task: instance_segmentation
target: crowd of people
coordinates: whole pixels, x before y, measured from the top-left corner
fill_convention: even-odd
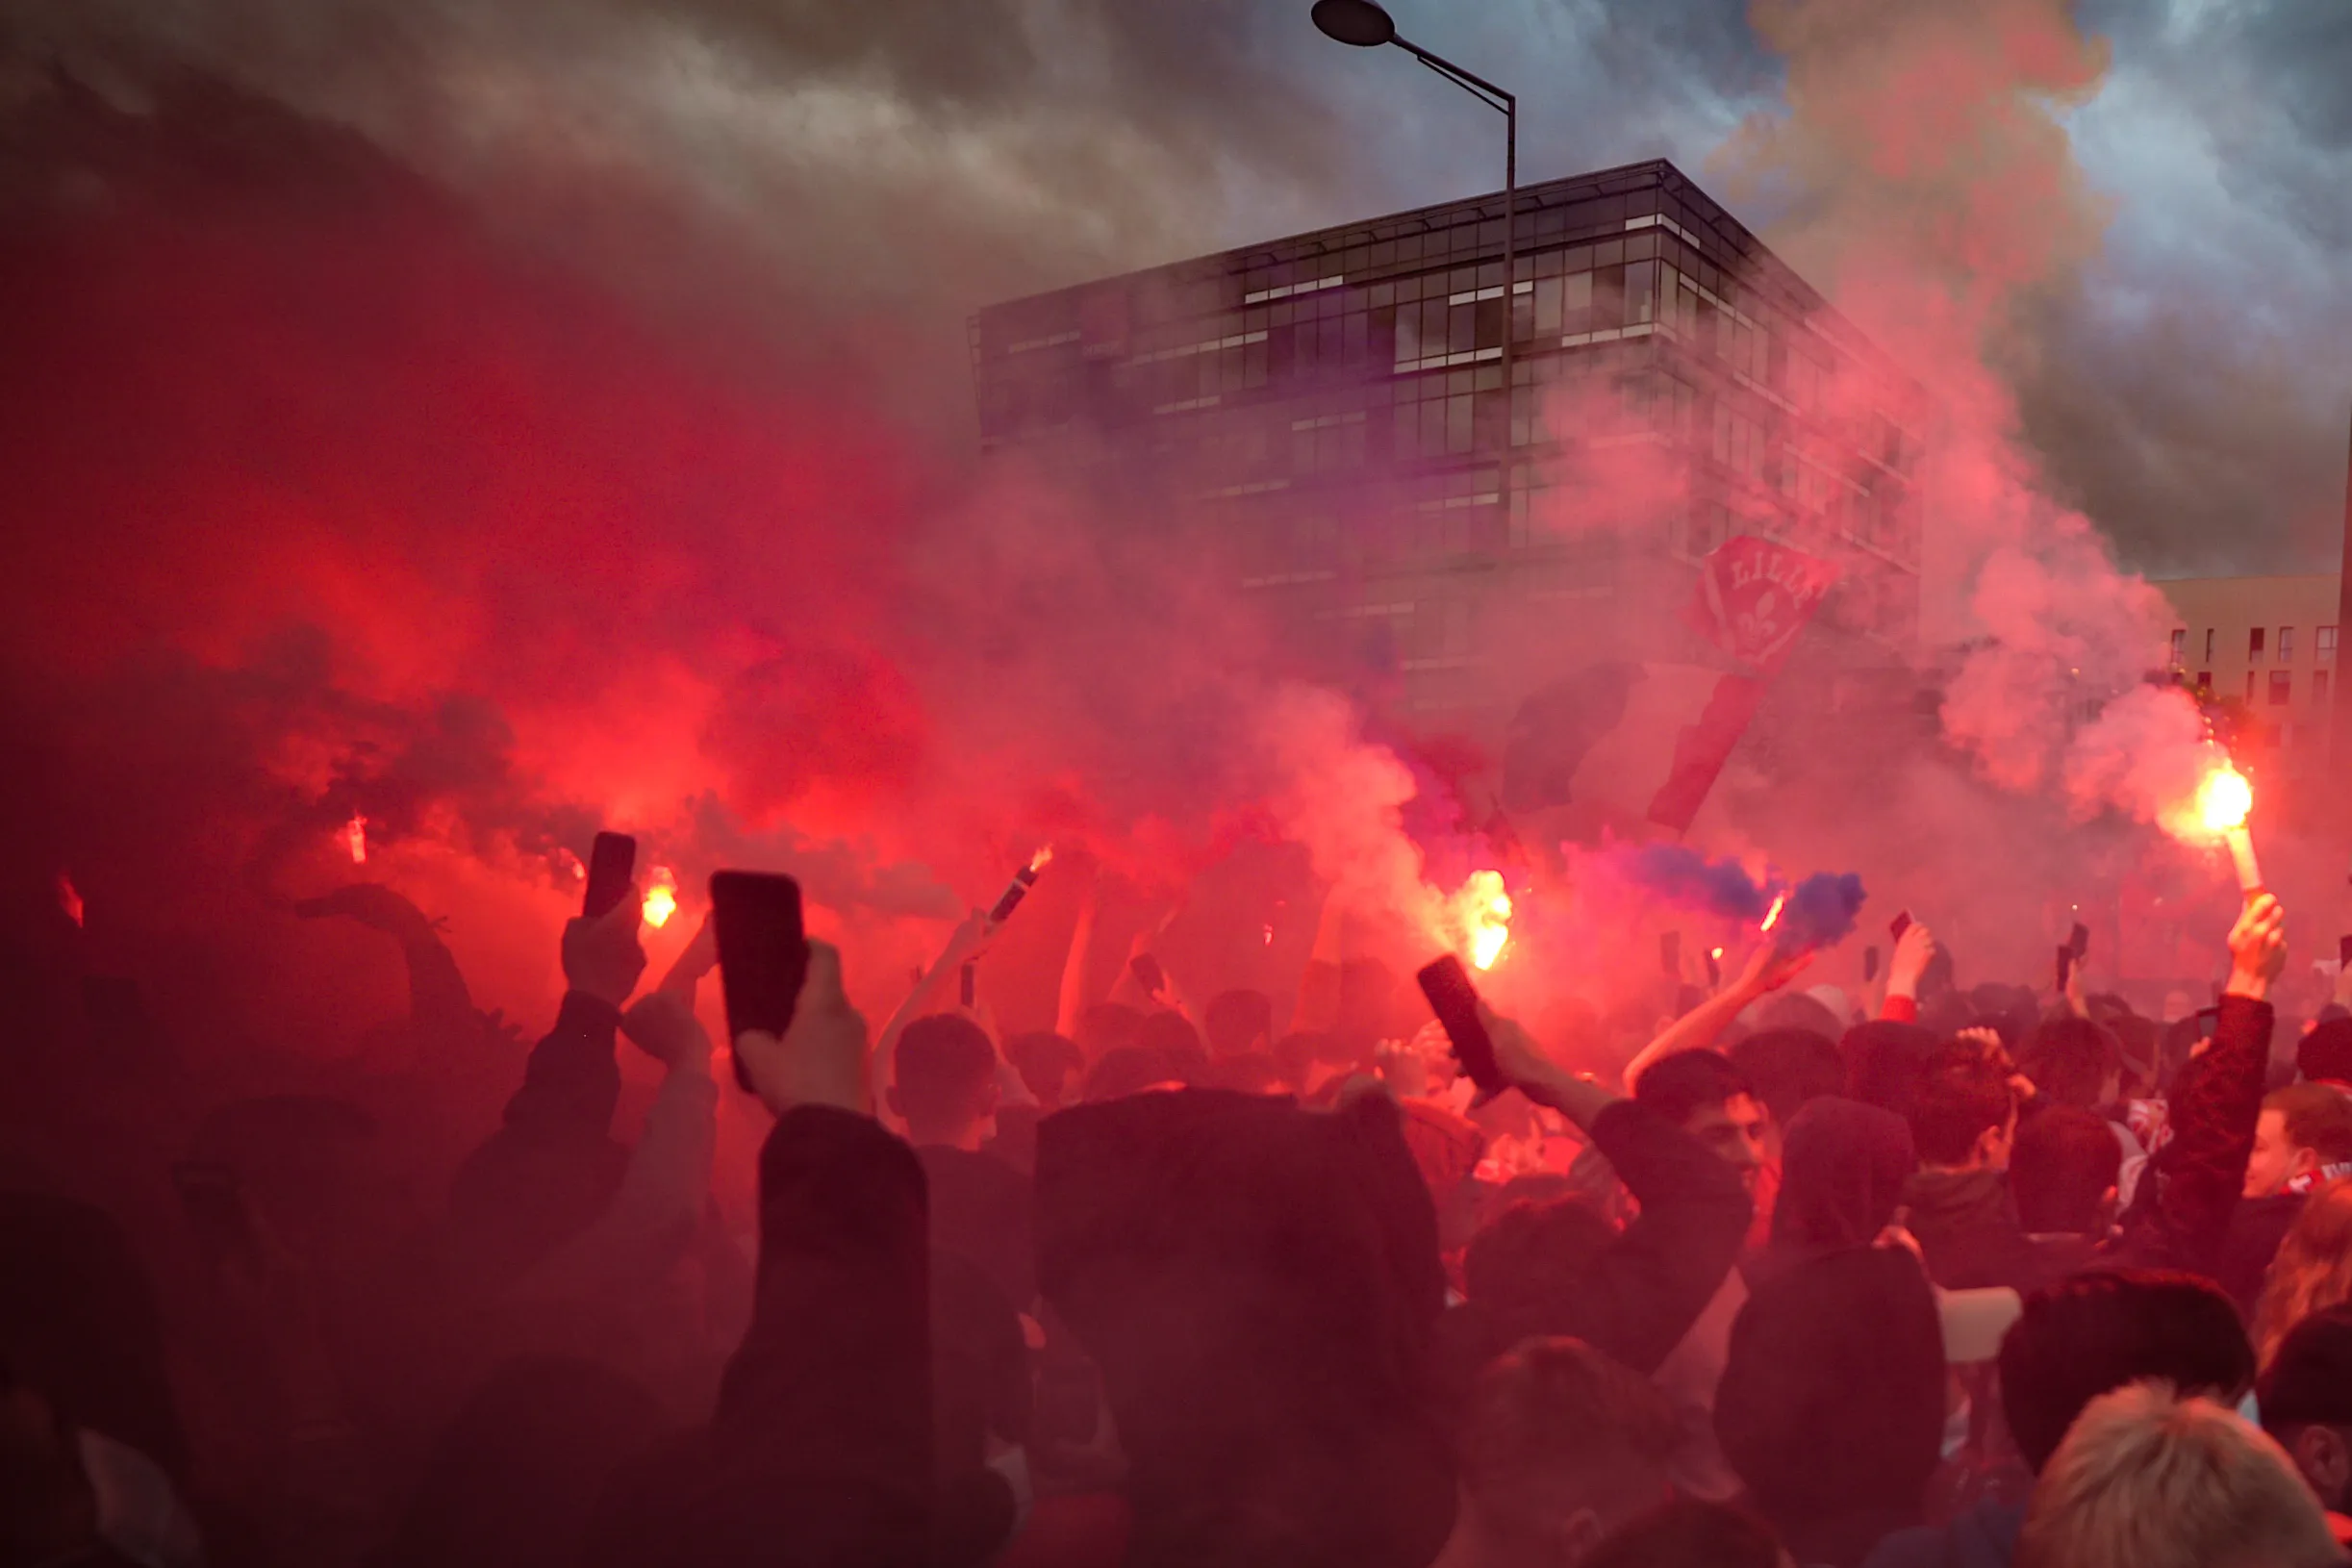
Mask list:
[[[2285,915],[2265,894],[2238,918],[2213,1006],[2164,1023],[2110,997],[1960,983],[1927,923],[1902,932],[1867,1016],[1768,943],[1720,986],[1687,988],[1655,1037],[1610,1061],[1487,1013],[1503,1094],[1474,1088],[1408,984],[1318,946],[1287,1020],[1263,992],[1227,989],[1196,1006],[1143,944],[1108,999],[1066,983],[1056,1030],[1005,1035],[953,992],[994,933],[975,914],[878,1030],[849,1004],[841,951],[816,941],[789,1028],[713,1042],[695,1008],[717,953],[707,929],[649,991],[636,899],[563,931],[564,999],[490,1129],[449,1127],[446,1161],[374,1135],[398,1107],[267,1088],[200,1109],[193,1137],[151,1163],[184,1234],[166,1243],[72,1170],[0,1165],[0,1568],[745,1564],[1413,1568],[2319,1568],[2352,1558],[2352,1014],[2332,1004],[2282,1023]],[[388,932],[409,958],[412,1034],[489,1035],[431,922],[389,889],[360,884],[304,909]],[[764,1107],[754,1226],[729,1226],[712,1186],[723,1098],[743,1091]],[[621,1117],[623,1039],[656,1064],[659,1085]]]

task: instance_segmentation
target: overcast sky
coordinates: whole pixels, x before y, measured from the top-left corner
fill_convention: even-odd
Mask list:
[[[0,0],[0,40],[15,29],[16,56],[136,85],[163,61],[222,75],[361,132],[519,228],[572,225],[600,199],[657,202],[758,255],[763,277],[839,316],[886,318],[944,406],[969,405],[958,380],[964,314],[987,300],[1497,187],[1499,117],[1393,50],[1349,51],[1313,32],[1304,0]],[[2340,257],[2352,239],[2352,6],[2339,0],[1762,0],[1816,31],[1988,24],[1995,15],[2079,22],[2110,61],[2093,90],[2060,113],[2085,177],[2110,207],[2102,240],[2066,306],[2041,320],[2015,390],[2053,493],[2090,511],[2131,563],[2154,573],[2332,569],[2339,548],[2352,365],[2352,285]],[[1727,137],[1781,109],[1785,70],[1736,0],[1396,0],[1404,33],[1517,90],[1522,104],[1521,172],[1527,182],[1663,155],[1710,187]],[[1767,239],[1783,216],[1758,201],[1731,202]]]

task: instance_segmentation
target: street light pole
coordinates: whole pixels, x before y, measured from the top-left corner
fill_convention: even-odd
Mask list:
[[[1400,36],[1391,15],[1374,0],[1315,0],[1310,15],[1317,28],[1334,40],[1361,48],[1393,43],[1505,116],[1506,139],[1500,369],[1505,415],[1501,487],[1507,538],[1511,491],[1511,411],[1514,395],[1512,376],[1515,301],[1516,114],[1515,95]]]

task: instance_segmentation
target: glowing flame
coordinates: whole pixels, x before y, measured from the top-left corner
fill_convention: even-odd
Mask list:
[[[1759,932],[1768,933],[1774,929],[1782,915],[1786,901],[1787,894],[1783,891],[1776,896],[1759,927]]]
[[[1053,856],[1052,847],[1049,844],[1040,847],[1028,863],[1028,870],[1033,873],[1042,872],[1050,862]]]
[[[356,865],[363,865],[367,861],[367,819],[356,810],[341,831],[341,835],[347,847],[352,862]]]
[[[2225,762],[2205,775],[2198,788],[2195,808],[2200,822],[2208,833],[2222,834],[2244,825],[2252,805],[2251,784],[2229,763]]]
[[[1710,956],[1715,960],[1720,961],[1724,954],[1724,948],[1718,947],[1710,949]]]
[[[1484,972],[1494,966],[1508,941],[1513,906],[1502,874],[1489,869],[1474,872],[1453,898],[1453,914],[1464,936],[1465,954],[1475,969]]]
[[[1266,923],[1263,928],[1264,945],[1268,947],[1272,946],[1275,936],[1274,926],[1270,923]]]
[[[663,926],[675,911],[677,904],[675,875],[669,868],[656,866],[651,870],[642,907],[642,915],[645,923],[656,928]]]
[[[85,925],[85,908],[84,901],[68,873],[61,872],[56,880],[56,891],[60,909],[78,926]]]

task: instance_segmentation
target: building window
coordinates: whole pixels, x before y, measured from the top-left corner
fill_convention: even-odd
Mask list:
[[[2216,629],[2209,628],[2206,633],[2204,645],[2204,662],[2210,665],[2215,657]]]
[[[2330,694],[2331,676],[2327,670],[2321,669],[2314,671],[2311,686],[2312,698],[2314,705],[2324,708],[2328,701]]]
[[[2323,664],[2333,663],[2336,656],[2338,638],[2338,626],[2325,625],[2316,627],[2314,637],[2314,661]]]
[[[2264,658],[2266,628],[2255,627],[2250,630],[2248,638],[2248,660],[2252,663],[2259,663]]]
[[[2177,628],[2171,633],[2170,647],[2170,664],[2175,669],[2181,668],[2185,661],[2186,641],[2188,634],[2186,628]]]
[[[2276,647],[2276,655],[2278,662],[2283,664],[2291,663],[2294,656],[2294,628],[2290,626],[2284,626],[2279,629]]]
[[[2285,670],[2274,670],[2269,672],[2268,691],[2269,705],[2286,705],[2291,701],[2292,671]]]

